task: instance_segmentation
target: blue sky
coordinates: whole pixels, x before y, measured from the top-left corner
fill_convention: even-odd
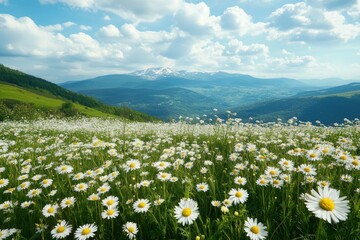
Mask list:
[[[259,77],[288,77],[300,79],[313,79],[333,77],[360,80],[360,0],[312,0],[294,1],[272,0],[217,0],[209,1],[187,0],[21,0],[0,0],[0,63],[55,82],[84,79],[105,74],[124,73],[154,67],[170,67],[176,70],[201,71],[211,72],[216,71],[238,72]]]

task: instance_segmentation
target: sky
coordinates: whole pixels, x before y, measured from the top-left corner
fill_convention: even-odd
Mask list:
[[[314,79],[336,77],[347,79],[360,80],[360,0],[213,0],[209,1],[189,0],[0,0],[0,63],[56,83],[74,80],[79,80],[107,74],[125,73],[155,67],[167,67],[178,70],[209,72],[221,71],[248,74],[258,77],[286,77],[300,79]]]

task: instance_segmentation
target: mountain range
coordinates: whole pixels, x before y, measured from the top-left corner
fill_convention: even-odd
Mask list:
[[[126,105],[137,110],[145,112],[165,120],[172,118],[177,118],[179,115],[188,116],[200,115],[209,113],[214,108],[225,109],[229,109],[247,105],[267,100],[280,99],[286,97],[292,96],[304,90],[310,90],[317,89],[302,82],[293,79],[279,78],[266,79],[256,78],[249,75],[235,74],[223,72],[206,73],[198,72],[174,71],[168,68],[154,68],[126,74],[108,75],[80,81],[64,82],[61,86],[70,90],[94,97],[106,103],[117,106]]]

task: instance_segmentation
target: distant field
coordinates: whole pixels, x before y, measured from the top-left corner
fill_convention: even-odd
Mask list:
[[[38,107],[52,108],[53,109],[60,108],[65,101],[54,97],[54,98],[49,97],[40,95],[24,89],[14,86],[2,83],[0,83],[0,99],[10,99],[33,104]],[[89,116],[95,117],[99,117],[112,116],[112,115],[100,112],[100,111],[78,104],[74,104],[76,109],[82,113]]]

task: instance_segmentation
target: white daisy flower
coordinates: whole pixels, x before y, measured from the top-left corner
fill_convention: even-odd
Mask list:
[[[340,221],[346,220],[349,212],[350,211],[349,202],[345,197],[340,197],[340,191],[326,186],[324,188],[318,187],[318,193],[313,189],[311,190],[311,194],[305,194],[305,203],[308,210],[314,213],[316,217],[320,218],[330,223],[334,222],[336,223]]]
[[[119,211],[115,208],[110,207],[110,208],[107,209],[102,212],[101,215],[103,219],[111,219],[115,218],[119,215]]]
[[[258,223],[256,218],[254,219],[248,217],[245,222],[244,225],[244,229],[248,237],[252,240],[260,240],[265,239],[268,234],[268,233],[266,230],[266,226],[265,226],[260,222]]]
[[[131,222],[127,222],[127,223],[123,225],[123,231],[126,233],[130,240],[131,239],[136,238],[136,234],[138,233],[138,229],[136,223]]]
[[[197,184],[196,187],[197,191],[201,191],[204,192],[208,191],[209,187],[207,183],[199,183],[201,184]]]
[[[78,227],[76,231],[75,232],[75,239],[80,240],[85,240],[91,238],[95,236],[95,232],[97,231],[97,226],[93,224],[85,224],[85,225]]]
[[[69,197],[65,198],[61,201],[60,205],[64,210],[64,208],[73,206],[76,201],[77,200],[73,197]]]
[[[237,204],[246,202],[246,201],[248,197],[249,196],[247,191],[245,189],[239,188],[237,189],[231,189],[229,193],[228,194],[230,195],[229,199],[232,203],[236,205]]]
[[[63,220],[54,227],[51,232],[53,238],[57,239],[61,239],[66,237],[70,234],[72,230],[72,226],[68,224],[65,220]]]
[[[118,199],[119,201],[118,197],[112,196],[108,196],[108,197],[102,200],[102,205],[109,208],[115,208],[118,204],[119,203]]]
[[[199,215],[198,206],[197,202],[191,199],[181,199],[178,207],[177,205],[174,210],[175,216],[175,218],[179,221],[177,222],[183,224],[181,225],[192,224],[197,219]]]
[[[43,208],[42,212],[45,217],[55,216],[56,212],[57,214],[58,205],[56,204],[48,204]]]
[[[152,204],[148,201],[150,200],[144,199],[138,199],[140,200],[135,201],[133,205],[134,211],[138,213],[140,213],[147,212],[149,209],[151,205]]]

